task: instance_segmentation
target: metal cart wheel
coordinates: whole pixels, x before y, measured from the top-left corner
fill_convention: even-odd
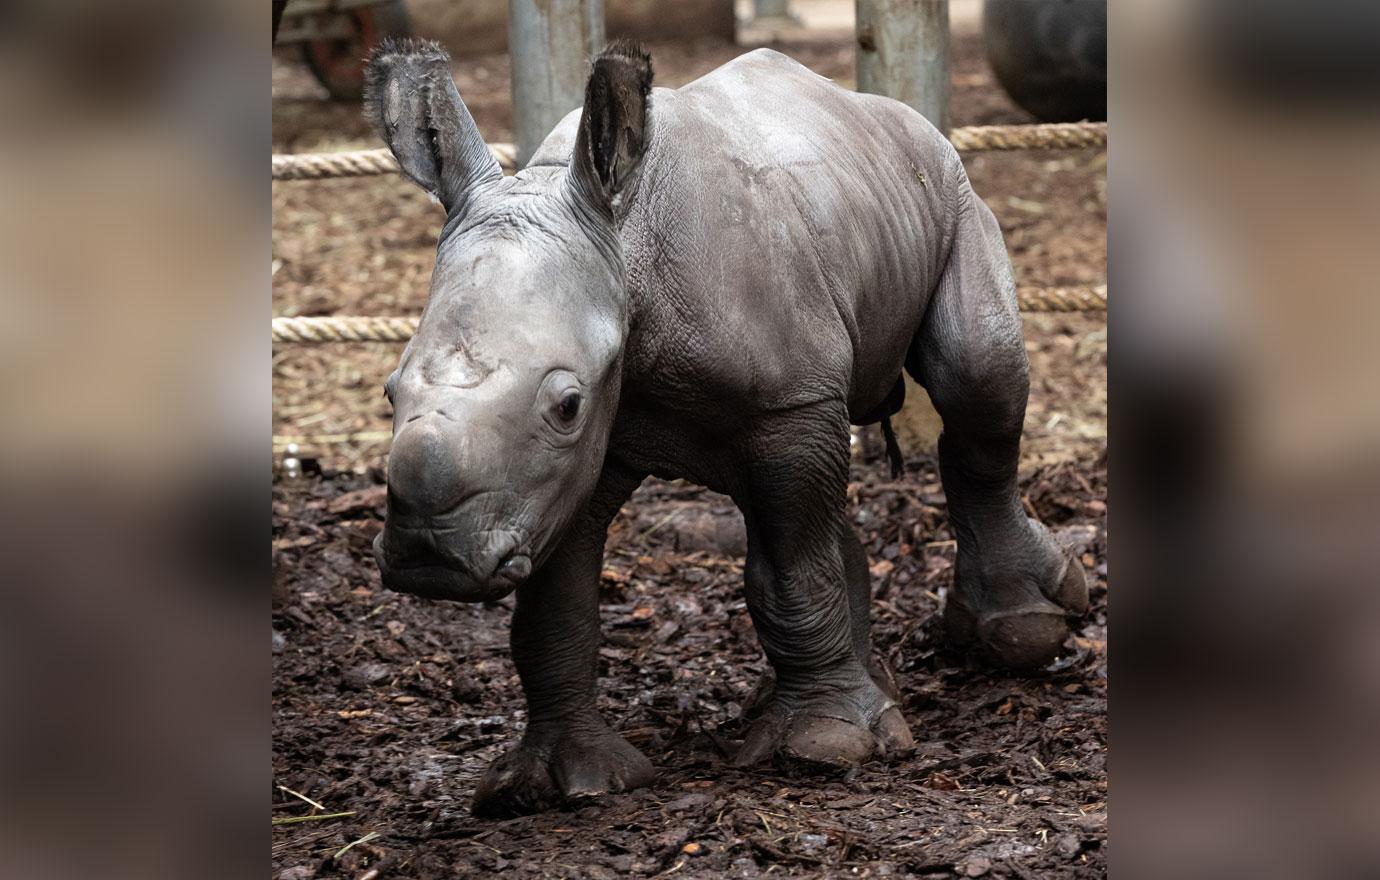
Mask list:
[[[385,37],[411,35],[411,26],[403,0],[391,0],[378,4],[352,7],[337,13],[348,28],[349,35],[343,38],[310,40],[302,43],[303,58],[317,80],[326,88],[332,99],[342,101],[358,101],[362,97],[364,60],[375,45]]]

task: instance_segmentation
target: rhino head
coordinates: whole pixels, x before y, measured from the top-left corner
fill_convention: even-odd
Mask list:
[[[427,303],[419,327],[384,389],[394,409],[386,524],[373,546],[385,587],[435,598],[490,602],[511,593],[548,556],[572,518],[587,501],[599,476],[617,406],[629,319],[613,204],[635,176],[645,148],[651,72],[649,56],[632,45],[614,45],[594,62],[569,165],[531,168],[519,178],[505,178],[457,92],[444,51],[434,43],[410,40],[384,42],[367,63],[366,111],[397,159],[403,174],[431,194],[446,211]]]

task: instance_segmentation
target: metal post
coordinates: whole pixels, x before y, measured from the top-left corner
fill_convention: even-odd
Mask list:
[[[566,113],[581,106],[591,58],[602,48],[604,40],[603,0],[509,0],[509,46],[512,74],[512,96],[517,166],[525,166],[541,142]]]
[[[754,0],[754,20],[760,20],[766,18],[785,18],[789,16],[789,0]]]
[[[859,91],[892,97],[916,109],[941,131],[947,131],[949,14],[948,0],[856,0],[857,78]]]

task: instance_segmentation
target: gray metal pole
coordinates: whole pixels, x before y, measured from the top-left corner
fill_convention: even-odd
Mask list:
[[[949,14],[948,0],[856,0],[856,66],[859,91],[892,97],[916,109],[941,131],[947,131]]]
[[[566,113],[581,106],[591,58],[602,48],[604,40],[603,0],[509,0],[509,46],[512,74],[512,97],[517,165],[525,166],[541,142]]]
[[[789,0],[754,0],[754,20],[766,18],[786,18],[789,14]]]

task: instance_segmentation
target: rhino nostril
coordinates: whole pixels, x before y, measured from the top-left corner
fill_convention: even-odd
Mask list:
[[[532,568],[530,557],[521,554],[510,556],[498,565],[494,573],[494,579],[507,581],[516,585],[524,581],[530,576]]]

